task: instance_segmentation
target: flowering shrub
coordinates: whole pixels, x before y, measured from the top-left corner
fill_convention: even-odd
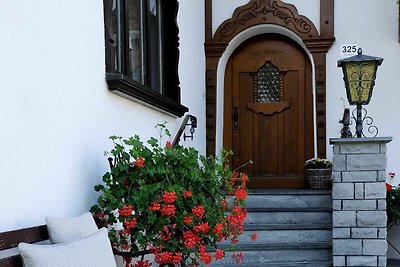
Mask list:
[[[394,186],[390,184],[392,183],[386,183],[387,195],[386,197],[387,207],[388,224],[392,223],[399,224],[400,220],[400,186]],[[395,177],[395,173],[390,171],[389,176],[391,180]]]
[[[332,162],[326,159],[318,158],[313,158],[306,161],[305,164],[306,169],[332,169]]]
[[[219,241],[228,240],[235,244],[243,231],[243,225],[246,215],[245,205],[247,176],[233,171],[223,163],[229,153],[223,152],[219,159],[201,156],[194,148],[187,148],[177,145],[172,146],[168,141],[163,148],[157,139],[152,138],[147,142],[149,147],[145,146],[137,135],[127,139],[114,136],[110,137],[114,144],[111,154],[114,162],[112,169],[103,176],[104,184],[95,186],[95,190],[102,193],[91,210],[102,226],[109,226],[110,238],[114,248],[118,254],[123,255],[127,267],[151,266],[150,262],[142,260],[135,264],[131,264],[131,258],[139,255],[144,249],[155,255],[155,259],[158,264],[181,264],[185,266],[198,266],[202,262],[208,265],[213,259],[218,260],[225,256],[225,252],[216,246]],[[169,133],[164,124],[159,124],[160,137]],[[236,261],[240,262],[244,256],[239,252],[234,255]],[[122,224],[122,230],[114,229],[117,222]],[[217,250],[213,253],[208,252],[207,247],[213,247]],[[231,195],[233,200],[228,203],[227,195]]]

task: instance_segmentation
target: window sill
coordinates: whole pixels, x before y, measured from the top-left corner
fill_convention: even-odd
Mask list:
[[[131,80],[123,74],[113,73],[106,73],[106,81],[108,85],[109,90],[127,97],[133,100],[141,103],[152,108],[165,112],[174,116],[182,117],[184,113],[188,111],[188,108],[175,101],[160,94],[156,92],[152,91],[148,89],[144,86]]]

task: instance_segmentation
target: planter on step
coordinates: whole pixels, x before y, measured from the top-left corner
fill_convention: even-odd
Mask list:
[[[306,179],[308,184],[310,188],[317,189],[325,189],[329,187],[331,178],[332,170],[333,169],[306,169]]]

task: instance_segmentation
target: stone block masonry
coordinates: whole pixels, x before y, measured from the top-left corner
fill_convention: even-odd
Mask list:
[[[386,234],[386,189],[385,185],[386,173],[386,145],[393,139],[389,137],[382,138],[334,138],[329,140],[333,147],[333,165],[332,187],[333,209],[333,266],[386,266],[386,253],[387,249]]]

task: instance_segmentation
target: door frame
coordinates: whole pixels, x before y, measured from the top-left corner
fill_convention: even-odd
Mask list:
[[[274,32],[286,35],[300,44],[309,56],[313,69],[314,114],[316,133],[315,138],[316,146],[316,156],[326,158],[326,54],[334,41],[334,22],[333,18],[334,0],[320,0],[320,15],[321,25],[319,34],[313,23],[307,17],[300,15],[294,5],[285,3],[279,0],[252,0],[245,5],[238,7],[230,18],[226,20],[219,26],[214,35],[212,35],[212,0],[205,0],[205,24],[206,82],[206,153],[214,156],[217,146],[221,148],[222,140],[217,145],[217,118],[223,117],[223,112],[217,112],[217,107],[221,108],[221,103],[217,102],[221,97],[217,97],[224,88],[223,82],[227,60],[235,48],[243,41],[257,34]]]

